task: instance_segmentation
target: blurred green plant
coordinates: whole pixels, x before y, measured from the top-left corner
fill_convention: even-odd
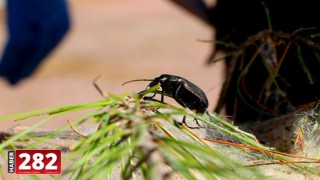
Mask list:
[[[268,178],[260,167],[272,164],[278,164],[292,168],[298,173],[304,173],[308,172],[320,177],[320,169],[313,165],[320,160],[316,159],[296,156],[275,151],[258,143],[253,135],[240,130],[221,117],[215,114],[202,115],[196,114],[186,109],[154,101],[145,101],[136,95],[123,94],[121,95],[108,95],[105,100],[82,104],[42,109],[0,117],[3,122],[10,120],[20,121],[38,117],[43,118],[36,123],[20,132],[11,134],[0,143],[0,153],[3,159],[7,159],[7,150],[15,150],[19,148],[34,149],[49,145],[50,149],[62,149],[64,152],[62,156],[63,170],[61,175],[49,176],[53,179],[67,178],[72,179],[165,179],[171,177],[177,177],[189,179],[263,179]],[[75,112],[81,112],[80,117],[70,120],[68,125],[44,134],[35,133],[40,126],[61,117],[64,117]],[[191,119],[196,118],[203,124],[205,128],[193,130],[175,120],[184,115]],[[206,136],[203,130],[208,128],[233,138],[235,142],[229,142],[222,140],[216,140]],[[93,125],[97,128],[91,133],[81,132],[79,127],[88,127]],[[69,147],[59,141],[64,141],[63,134],[67,137],[74,137]],[[26,176],[20,175],[21,179],[40,179],[44,176]],[[145,91],[143,95],[157,91],[158,85]],[[5,168],[0,166],[0,175],[5,179]]]

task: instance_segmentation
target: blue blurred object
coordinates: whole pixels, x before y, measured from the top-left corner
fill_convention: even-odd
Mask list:
[[[58,44],[62,39],[70,27],[70,22],[67,2],[64,0],[8,0],[6,4],[7,13],[8,40],[3,53],[3,55],[0,61],[0,75],[7,79],[11,85],[15,85],[21,80],[31,75],[41,62]]]

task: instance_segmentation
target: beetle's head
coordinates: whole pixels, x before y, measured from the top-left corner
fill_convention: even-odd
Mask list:
[[[126,82],[122,84],[122,86],[128,83],[134,82],[137,81],[151,81],[151,84],[150,82],[149,87],[156,86],[154,85],[161,84],[161,86],[165,86],[167,85],[166,83],[170,82],[172,78],[176,77],[174,76],[165,74],[163,75],[162,75],[154,79],[141,79],[131,80]]]
[[[168,78],[164,75],[161,75],[161,76],[154,79],[149,85],[151,87],[156,85],[160,83],[162,85],[166,82]]]

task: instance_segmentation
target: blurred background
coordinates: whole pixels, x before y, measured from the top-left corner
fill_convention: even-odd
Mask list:
[[[154,0],[137,0],[133,1],[125,0],[69,0],[69,4],[72,23],[71,29],[61,43],[50,54],[40,66],[32,77],[24,80],[16,86],[10,86],[4,79],[0,79],[0,116],[15,113],[48,107],[90,102],[103,99],[92,84],[93,79],[100,75],[98,83],[105,93],[119,94],[129,92],[138,92],[146,87],[149,82],[138,82],[122,86],[123,82],[134,79],[145,78],[151,79],[166,73],[181,76],[195,83],[207,94],[209,101],[209,110],[213,110],[223,81],[223,73],[224,68],[222,62],[209,66],[204,63],[212,51],[212,44],[202,42],[198,40],[212,40],[214,31],[208,26],[175,5],[168,1]],[[0,47],[2,51],[7,37],[5,11],[2,1],[0,1]],[[0,130],[10,127],[15,124],[5,120]],[[51,122],[48,126],[66,124],[66,119],[62,119],[61,122]],[[20,125],[31,125],[33,121],[22,121]]]

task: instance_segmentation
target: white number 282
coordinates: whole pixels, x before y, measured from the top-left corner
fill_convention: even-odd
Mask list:
[[[52,153],[50,153],[46,154],[46,158],[51,158],[51,161],[44,167],[43,158],[44,160],[44,155],[41,153],[35,153],[32,157],[33,161],[32,166],[33,169],[37,170],[41,170],[44,168],[46,169],[44,170],[56,170],[58,169],[57,166],[53,166],[53,164],[57,161],[57,157],[56,154]],[[31,157],[30,158],[30,154],[27,153],[23,153],[18,156],[21,158],[25,158],[25,160],[23,161],[19,167],[20,170],[31,170],[31,166],[27,165],[30,161]]]

